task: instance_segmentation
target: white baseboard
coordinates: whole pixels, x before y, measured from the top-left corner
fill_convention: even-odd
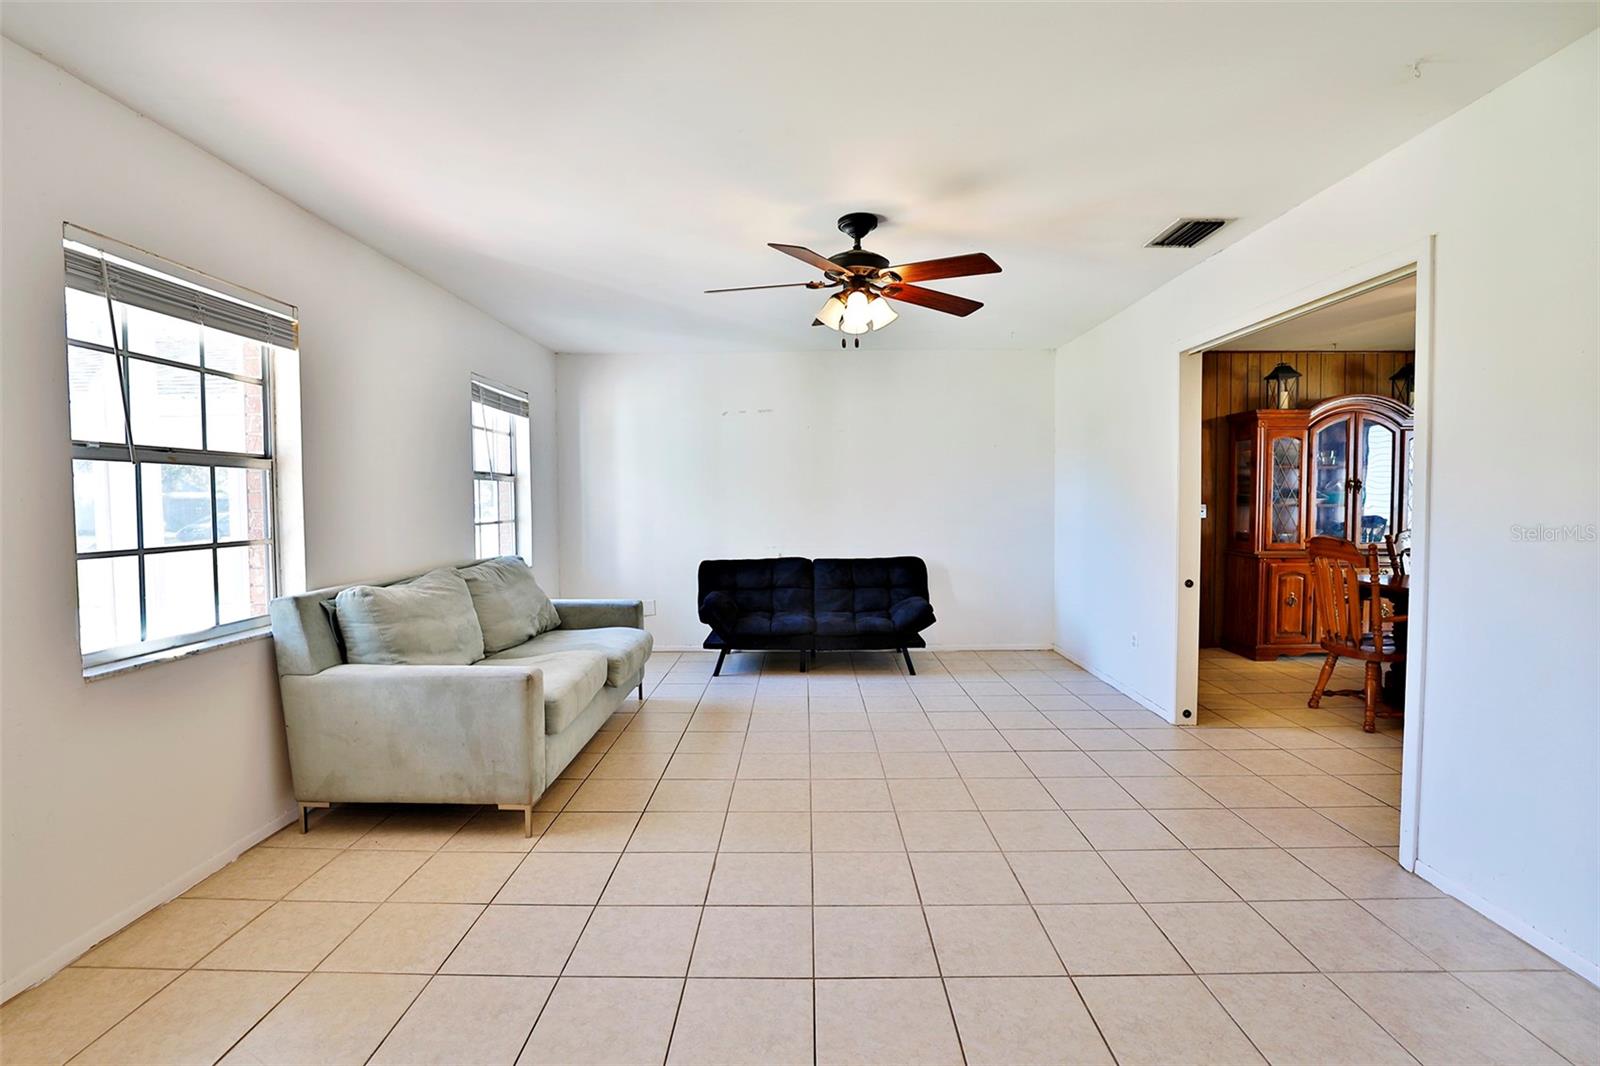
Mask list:
[[[1029,643],[1016,644],[932,644],[925,648],[912,648],[912,652],[930,652],[1037,651],[1055,650],[1049,644]],[[654,651],[670,653],[703,652],[713,654],[719,649],[708,649],[698,645],[668,645],[659,643],[654,646]]]
[[[1417,875],[1555,960],[1592,984],[1600,987],[1600,963],[1586,958],[1531,926],[1515,915],[1483,899],[1457,881],[1419,860],[1414,871]]]
[[[1163,706],[1160,702],[1147,696],[1110,674],[1085,664],[1066,650],[1057,645],[1051,645],[1051,650],[1076,664],[1101,681],[1114,687],[1121,693],[1136,701],[1146,709],[1170,721],[1174,718],[1171,709]]]
[[[280,814],[264,825],[255,829],[140,900],[96,925],[0,985],[0,1002],[4,1002],[52,976],[91,948],[151,910],[175,898],[231,862],[248,849],[298,819],[298,811],[291,810]]]

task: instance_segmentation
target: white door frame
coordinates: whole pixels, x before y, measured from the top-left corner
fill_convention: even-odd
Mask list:
[[[1194,581],[1193,587],[1180,584],[1175,593],[1177,656],[1175,703],[1182,724],[1194,724],[1194,717],[1180,717],[1197,706],[1199,655],[1199,589],[1201,478],[1201,353],[1271,325],[1278,324],[1414,274],[1417,279],[1414,410],[1414,473],[1409,616],[1398,861],[1407,871],[1416,867],[1422,761],[1431,478],[1432,385],[1433,379],[1434,235],[1220,324],[1179,349],[1180,374],[1178,473],[1179,495],[1179,573],[1182,581]]]

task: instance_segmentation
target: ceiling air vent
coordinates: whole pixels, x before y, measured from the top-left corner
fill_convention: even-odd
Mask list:
[[[1197,245],[1227,223],[1227,219],[1203,218],[1181,218],[1148,243],[1146,247],[1172,247],[1189,248]]]

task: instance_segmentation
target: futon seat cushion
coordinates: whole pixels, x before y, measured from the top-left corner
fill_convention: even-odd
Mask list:
[[[742,644],[741,638],[758,638],[806,636],[816,632],[813,610],[813,571],[809,559],[787,558],[707,561],[700,565],[701,619]]]
[[[819,559],[814,562],[815,584],[816,632],[819,636],[889,636],[920,631],[933,623],[933,612],[927,604],[928,589],[926,565],[916,556],[873,559]]]
[[[491,656],[491,661],[560,652],[579,651],[598,654],[604,659],[606,669],[603,683],[618,686],[626,685],[638,675],[653,648],[653,636],[646,630],[623,627],[602,627],[589,629],[556,629],[545,632],[521,644]]]
[[[545,733],[553,735],[561,732],[579,716],[606,684],[607,664],[605,657],[596,651],[574,650],[534,652],[520,655],[512,654],[519,649],[512,649],[481,662],[504,665],[509,662],[540,668],[543,674],[545,713]],[[525,648],[532,642],[518,647]]]

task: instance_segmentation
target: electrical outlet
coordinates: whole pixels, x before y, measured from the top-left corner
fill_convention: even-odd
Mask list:
[[[1208,506],[1203,502],[1200,506],[1200,519],[1205,520],[1208,516]]]
[[[656,615],[656,601],[653,599],[647,599],[643,601],[643,609],[645,617]]]

